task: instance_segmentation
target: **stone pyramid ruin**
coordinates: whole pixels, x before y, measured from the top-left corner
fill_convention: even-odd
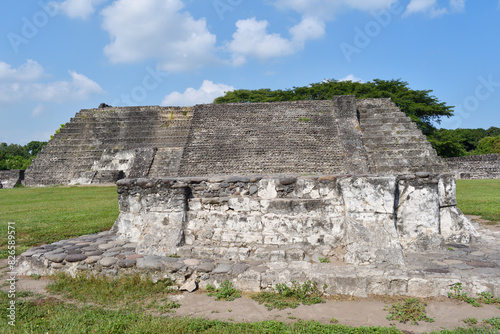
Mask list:
[[[416,125],[388,99],[356,99],[352,96],[339,96],[330,101],[307,101],[210,105],[198,105],[194,107],[111,107],[82,110],[58,133],[40,153],[26,172],[24,183],[28,186],[39,186],[61,184],[82,184],[113,183],[122,178],[267,174],[399,174],[421,172],[438,173],[444,171],[441,160]]]
[[[339,96],[330,101],[307,101],[210,105],[187,107],[110,107],[82,110],[42,150],[25,175],[25,185],[116,183],[120,209],[119,217],[110,231],[33,248],[22,255],[19,269],[22,274],[53,274],[61,270],[75,275],[82,271],[110,275],[144,272],[154,280],[169,278],[190,290],[231,279],[239,289],[259,291],[280,283],[311,280],[328,286],[327,294],[371,295],[392,294],[427,297],[446,295],[451,284],[461,281],[476,292],[500,290],[497,268],[492,269],[488,249],[497,247],[491,241],[482,248],[476,229],[457,207],[455,196],[455,180],[415,124],[388,99],[357,99],[353,96]],[[446,254],[448,248],[457,248],[463,262]]]

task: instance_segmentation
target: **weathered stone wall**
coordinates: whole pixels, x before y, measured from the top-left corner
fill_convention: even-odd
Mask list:
[[[451,172],[455,174],[456,178],[465,179],[500,179],[500,154],[490,154],[486,155],[479,155],[448,158],[444,160]]]
[[[118,182],[120,214],[112,230],[124,240],[137,243],[138,253],[163,256],[175,253],[184,256],[225,258],[233,260],[300,261],[319,254],[353,264],[383,263],[404,264],[406,251],[439,249],[444,242],[468,243],[475,232],[467,219],[456,206],[454,177],[447,175],[431,175],[424,173],[401,176],[369,176],[273,177],[184,178],[168,179],[125,179]]]
[[[346,173],[344,150],[339,132],[337,117],[333,112],[332,101],[298,101],[294,102],[211,105],[197,106],[186,146],[181,161],[180,176],[220,175],[263,173],[279,174],[290,173]]]
[[[5,188],[13,188],[17,185],[21,184],[21,182],[24,178],[24,170],[0,170],[0,189]]]

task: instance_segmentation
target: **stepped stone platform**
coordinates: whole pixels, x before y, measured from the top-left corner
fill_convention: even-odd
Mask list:
[[[83,236],[33,248],[22,254],[18,261],[17,272],[22,275],[38,274],[47,275],[65,272],[71,275],[87,274],[111,276],[139,273],[146,278],[154,280],[171,279],[183,290],[193,291],[198,288],[205,288],[209,284],[217,286],[225,280],[230,280],[239,289],[246,291],[262,291],[273,287],[278,283],[303,282],[309,280],[318,282],[318,286],[328,285],[326,293],[332,295],[350,295],[360,297],[367,297],[371,295],[397,295],[417,297],[429,297],[446,296],[452,286],[457,283],[462,283],[464,290],[471,296],[476,296],[482,292],[490,292],[496,296],[500,295],[500,230],[494,232],[475,224],[474,228],[482,235],[468,245],[452,243],[445,244],[445,248],[433,251],[410,251],[405,254],[405,265],[385,263],[355,265],[333,260],[329,263],[320,263],[320,257],[328,258],[328,252],[319,253],[297,260],[288,261],[277,256],[267,260],[249,260],[197,257],[192,254],[181,254],[174,256],[147,255],[137,251],[137,244],[121,240],[117,234],[109,232]]]
[[[326,293],[365,297],[369,295],[398,295],[422,297],[446,296],[453,284],[462,283],[465,290],[474,295],[484,291],[500,295],[500,231],[493,232],[473,224],[456,208],[454,178],[449,175],[420,173],[395,176],[356,176],[340,175],[271,177],[249,176],[146,179],[125,179],[118,182],[120,215],[111,231],[35,247],[20,255],[17,272],[28,276],[33,273],[47,275],[63,271],[73,275],[81,273],[111,275],[139,273],[153,280],[171,278],[180,288],[190,291],[230,280],[238,288],[247,291],[259,291],[273,287],[278,283],[313,281],[328,285]]]
[[[124,107],[118,108],[108,107],[82,110],[66,124],[42,150],[27,170],[24,182],[25,186],[39,186],[63,184],[87,184],[114,183],[119,179],[126,177],[143,177],[176,176],[181,154],[187,138],[189,126],[192,115],[192,108],[180,107],[154,107]]]
[[[24,182],[25,186],[39,186],[59,184],[80,184],[113,183],[122,178],[270,174],[390,174],[424,172],[438,173],[446,171],[446,167],[414,123],[388,99],[357,99],[353,96],[339,96],[330,101],[306,101],[209,105],[199,105],[192,107],[110,107],[82,110],[47,144],[27,170]]]
[[[153,279],[171,278],[184,289],[190,290],[230,279],[242,290],[266,289],[278,283],[309,280],[328,285],[327,293],[363,296],[370,294],[390,294],[424,296],[445,295],[454,283],[462,282],[475,293],[483,291],[499,292],[498,246],[491,243],[484,247],[476,230],[456,206],[455,180],[415,124],[388,99],[356,100],[354,96],[339,96],[330,101],[303,101],[247,104],[199,105],[192,108],[156,107],[83,109],[40,153],[26,174],[25,185],[116,183],[119,196],[120,214],[111,231],[33,248],[21,255],[19,267],[20,274],[48,274],[63,270],[73,275],[82,272],[110,275],[140,272]]]

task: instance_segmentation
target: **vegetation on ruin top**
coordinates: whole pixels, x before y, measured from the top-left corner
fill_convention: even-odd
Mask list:
[[[287,101],[310,100],[329,100],[338,95],[354,95],[358,98],[389,98],[408,116],[414,121],[423,132],[441,157],[450,157],[481,154],[500,153],[500,128],[492,127],[486,130],[482,129],[463,129],[449,130],[436,128],[435,123],[439,124],[443,117],[451,117],[453,113],[453,108],[432,95],[432,90],[415,90],[410,88],[407,82],[400,80],[384,80],[376,79],[366,83],[346,81],[339,81],[333,79],[301,87],[294,87],[290,89],[279,90],[263,89],[249,90],[241,89],[228,92],[223,96],[215,99],[214,103],[278,102]]]

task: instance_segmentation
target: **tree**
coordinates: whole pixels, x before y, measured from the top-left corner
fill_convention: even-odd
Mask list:
[[[293,87],[292,89],[280,90],[261,89],[255,90],[237,90],[228,92],[223,96],[215,99],[213,103],[237,103],[260,102],[294,101],[299,100],[327,100],[332,98],[337,95],[354,95],[358,98],[391,98],[394,103],[404,112],[416,122],[418,126],[426,135],[431,133],[436,130],[433,123],[440,123],[442,117],[449,117],[453,115],[453,111],[451,106],[447,106],[444,102],[440,102],[436,97],[430,94],[433,90],[413,90],[409,88],[408,83],[401,80],[384,80],[376,79],[371,82],[364,83],[348,81],[339,81],[332,79],[302,87]]]
[[[47,143],[48,142],[32,141],[26,145],[26,148],[31,156],[36,156],[42,149]]]
[[[32,161],[36,156],[39,151],[48,143],[46,142],[33,141],[24,146],[19,145],[15,144],[0,143],[0,170],[17,169],[26,169],[30,165]]]
[[[480,140],[476,150],[475,153],[478,154],[487,154],[496,153],[500,154],[500,136],[496,136],[498,137],[486,137]]]

